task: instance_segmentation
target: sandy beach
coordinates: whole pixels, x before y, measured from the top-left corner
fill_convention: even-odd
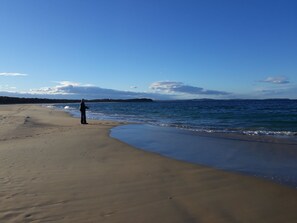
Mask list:
[[[109,136],[110,129],[121,124],[108,121],[89,121],[89,125],[80,125],[79,120],[71,117],[65,113],[34,105],[0,105],[0,222],[143,222],[160,222],[164,223],[185,222],[207,222],[212,223],[223,222],[230,223],[235,222],[258,223],[297,223],[297,193],[296,189],[261,179],[223,171],[170,159],[151,153],[136,149]]]

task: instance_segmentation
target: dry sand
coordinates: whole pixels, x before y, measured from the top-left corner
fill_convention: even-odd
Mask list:
[[[119,124],[106,121],[93,121],[88,125],[80,125],[78,119],[73,118],[62,112],[55,111],[35,105],[1,105],[0,113],[0,222],[108,222],[160,222],[164,223],[185,222],[207,222],[211,223],[222,222],[230,223],[234,222],[269,223],[275,222],[282,223],[297,223],[297,190],[260,179],[221,171],[201,166],[179,162],[133,148],[108,136],[110,128]]]

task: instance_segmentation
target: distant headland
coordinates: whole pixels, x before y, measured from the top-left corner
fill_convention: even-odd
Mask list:
[[[57,99],[37,98],[26,98],[12,97],[0,96],[0,104],[31,104],[50,103],[76,103],[80,102],[80,99],[73,99],[75,100],[69,99]],[[133,99],[102,99],[84,100],[87,102],[153,102],[153,100],[152,99],[144,98],[137,98]]]

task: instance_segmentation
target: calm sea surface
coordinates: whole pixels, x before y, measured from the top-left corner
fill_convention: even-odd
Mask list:
[[[210,132],[236,133],[252,135],[265,135],[288,136],[296,137],[297,133],[297,100],[204,100],[200,101],[165,101],[147,102],[141,103],[137,102],[101,103],[87,103],[90,109],[87,114],[89,119],[107,120],[124,121],[148,124],[159,126],[173,127],[195,131]],[[58,104],[54,107],[70,112],[75,117],[79,116],[78,104]]]

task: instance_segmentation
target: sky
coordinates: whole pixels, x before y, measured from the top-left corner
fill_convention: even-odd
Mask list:
[[[25,0],[0,0],[0,96],[13,96],[80,99],[121,98],[137,98],[144,97],[161,100],[174,99],[197,99],[202,98],[225,99],[246,98],[253,99],[276,98],[286,98],[297,99],[297,1],[293,0]]]

